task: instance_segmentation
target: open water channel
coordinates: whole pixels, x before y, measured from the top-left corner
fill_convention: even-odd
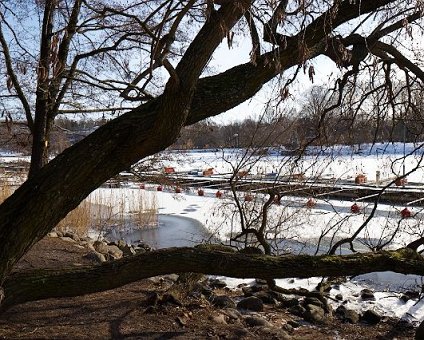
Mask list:
[[[192,246],[210,240],[211,236],[207,229],[198,221],[187,217],[171,215],[164,215],[158,214],[158,226],[153,228],[139,229],[135,229],[129,228],[125,230],[112,230],[104,237],[109,240],[117,240],[122,239],[129,244],[135,244],[141,241],[156,249],[172,247],[179,247]]]
[[[174,247],[191,247],[204,242],[220,243],[198,220],[181,216],[158,214],[158,226],[154,228],[141,229],[129,227],[123,230],[113,229],[103,236],[109,241],[123,240],[128,244],[136,244],[140,242],[144,242],[155,249]],[[288,252],[296,254],[300,253],[312,255],[316,253],[317,244],[317,240],[307,240],[303,242],[299,242],[294,240],[280,240],[277,244],[282,253]],[[325,238],[321,241],[321,245],[318,254],[326,253],[331,245],[330,238]],[[367,251],[367,247],[359,240],[354,242],[356,251]],[[346,244],[339,253],[350,253]]]

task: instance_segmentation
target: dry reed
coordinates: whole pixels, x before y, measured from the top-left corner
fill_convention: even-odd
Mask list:
[[[112,228],[119,229],[123,229],[129,225],[138,229],[155,226],[157,225],[157,207],[156,196],[151,195],[147,195],[140,191],[123,191],[119,189],[108,189],[111,191],[103,190],[98,190],[91,195],[65,217],[57,226],[55,230],[64,231],[70,231],[80,236],[86,236],[91,231],[95,231],[101,233],[103,230]]]

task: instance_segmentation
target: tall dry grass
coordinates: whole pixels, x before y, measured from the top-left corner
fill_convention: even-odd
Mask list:
[[[135,228],[139,228],[152,227],[157,225],[157,215],[158,211],[157,198],[155,194],[139,190],[108,189],[111,191],[100,190],[96,191],[81,203],[77,208],[72,211],[57,225],[55,229],[63,232],[68,231],[72,232],[81,237],[85,236],[91,231],[101,231],[112,226],[115,228],[124,228],[129,225]],[[15,176],[9,176],[3,173],[0,177],[0,204],[11,195],[21,181]]]
[[[92,208],[90,202],[83,201],[77,208],[68,213],[68,214],[63,220],[59,222],[55,229],[63,232],[68,231],[76,234],[81,237],[86,236],[92,224]]]
[[[144,191],[136,190],[127,191],[118,189],[108,189],[111,191],[100,190],[96,191],[85,200],[75,209],[68,214],[57,226],[55,230],[64,231],[70,231],[80,236],[85,236],[91,231],[100,233],[106,229],[114,228],[117,229],[124,229],[129,227],[138,229],[145,228],[149,228],[157,225],[157,215],[158,209],[156,195],[147,195]]]
[[[0,203],[1,203],[5,200],[13,193],[14,189],[13,187],[6,182],[4,182],[2,181],[0,185]]]

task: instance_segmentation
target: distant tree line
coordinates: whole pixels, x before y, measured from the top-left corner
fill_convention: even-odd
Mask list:
[[[378,112],[378,105],[368,111],[353,112],[349,107],[340,107],[330,112],[325,112],[325,105],[323,101],[317,99],[325,94],[317,93],[323,89],[312,89],[305,103],[300,110],[292,110],[287,113],[278,115],[272,114],[265,116],[273,118],[264,118],[257,120],[250,119],[224,124],[219,124],[212,121],[202,121],[182,129],[179,139],[172,147],[178,149],[236,147],[269,147],[284,146],[290,149],[296,149],[306,145],[330,146],[335,144],[358,145],[365,143],[390,142],[413,142],[424,140],[424,103],[421,92],[415,99],[415,105],[411,105],[402,110],[402,114],[397,116],[382,112]]]
[[[316,118],[310,116],[286,117],[273,122],[259,122],[249,119],[239,122],[234,122],[222,125],[214,122],[201,122],[183,129],[179,138],[172,148],[179,149],[194,149],[232,147],[247,147],[284,146],[290,149],[296,149],[305,144],[327,146],[338,144],[355,145],[366,143],[389,142],[412,142],[424,139],[424,117],[421,115],[417,117],[407,117],[403,120],[388,119],[380,121],[373,120],[366,117],[358,117],[354,120],[348,117],[332,117],[325,120],[325,124],[318,129],[318,122]]]
[[[220,124],[210,120],[204,120],[197,123],[183,128],[178,139],[170,148],[175,149],[202,149],[209,148],[284,147],[290,150],[296,150],[309,145],[322,146],[329,146],[337,144],[350,145],[358,145],[366,143],[393,142],[414,142],[424,140],[424,93],[419,89],[412,92],[412,97],[407,101],[409,104],[397,109],[396,115],[390,113],[387,107],[382,108],[376,103],[368,103],[367,109],[353,111],[352,107],[340,105],[332,110],[328,110],[334,100],[327,88],[316,86],[304,93],[303,102],[299,109],[291,109],[286,112],[278,114],[269,108],[263,115],[256,119],[248,118],[244,120]],[[100,118],[80,117],[74,119],[63,116],[56,119],[52,132],[49,148],[52,154],[58,154],[66,148],[82,139],[108,121],[104,116]],[[27,153],[31,151],[31,139],[29,131],[23,122],[7,120],[0,122],[0,149]]]
[[[177,149],[194,149],[234,147],[276,147],[283,146],[290,150],[294,150],[306,145],[330,146],[335,144],[358,145],[366,143],[389,142],[412,142],[424,140],[424,110],[422,101],[413,109],[408,110],[402,117],[391,117],[380,115],[360,113],[354,115],[349,111],[338,110],[321,119],[323,107],[315,108],[310,102],[298,112],[294,110],[279,116],[271,115],[272,118],[255,120],[250,118],[240,121],[219,124],[210,120],[202,121],[181,130],[180,137],[170,148]],[[89,133],[106,123],[107,119],[76,119],[60,118],[55,122],[50,146],[52,153],[56,154],[83,138]],[[12,151],[31,152],[31,139],[25,126],[21,123],[0,123],[1,134],[0,147]]]

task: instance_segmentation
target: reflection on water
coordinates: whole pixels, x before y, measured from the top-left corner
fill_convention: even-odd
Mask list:
[[[211,238],[210,234],[202,224],[196,220],[186,217],[171,215],[158,215],[158,227],[149,229],[121,230],[113,230],[104,237],[109,240],[117,240],[122,239],[129,244],[133,244],[139,242],[140,240],[157,249],[172,247],[176,247],[193,246]]]
[[[193,246],[206,241],[219,243],[199,221],[187,217],[172,215],[158,215],[158,227],[149,229],[132,229],[129,224],[124,230],[113,229],[103,236],[109,241],[116,241],[122,239],[129,244],[136,244],[141,241],[156,249],[172,247],[178,247]],[[307,254],[311,255],[318,254],[326,254],[336,240],[326,237],[321,239],[319,248],[317,252],[318,239],[305,239],[301,241],[283,239],[275,240],[271,242],[278,250],[277,254],[289,253],[294,254]],[[356,251],[362,252],[370,250],[364,244],[364,240],[358,239],[353,242]],[[347,243],[337,250],[337,254],[347,254],[352,253]],[[379,240],[368,239],[367,243],[371,242],[377,244]],[[238,244],[233,242],[232,245],[243,247],[242,241]],[[228,241],[223,243],[231,244]]]

